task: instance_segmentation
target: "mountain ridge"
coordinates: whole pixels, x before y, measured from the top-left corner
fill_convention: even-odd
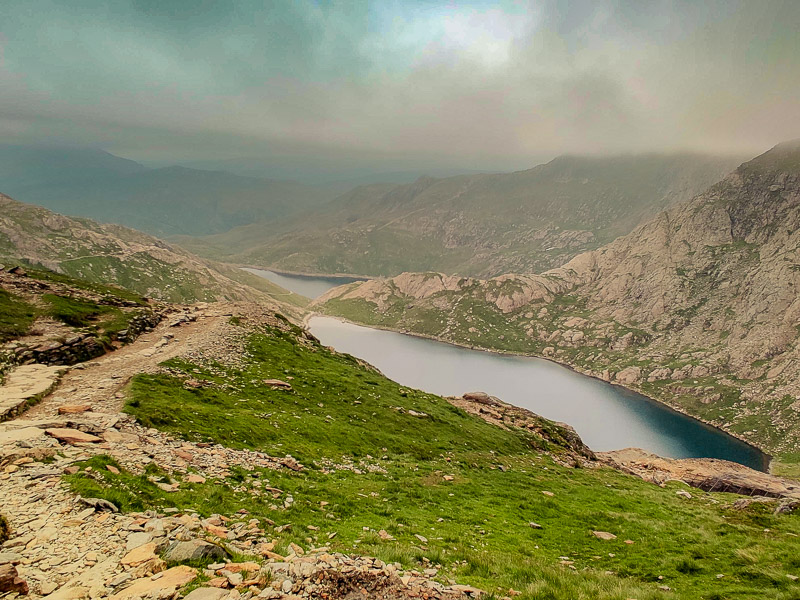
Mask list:
[[[239,263],[256,264],[288,271],[315,273],[353,273],[385,277],[411,270],[430,270],[484,277],[507,272],[535,272],[558,266],[584,250],[594,248],[632,230],[644,218],[666,206],[692,196],[728,173],[740,161],[694,154],[599,157],[558,157],[549,163],[513,173],[462,175],[441,179],[423,177],[408,185],[360,187],[331,201],[319,211],[282,221],[269,227],[251,225],[222,234],[187,242],[188,246],[202,254]]]

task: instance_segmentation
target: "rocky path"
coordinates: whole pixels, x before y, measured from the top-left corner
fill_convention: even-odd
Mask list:
[[[262,598],[417,598],[460,600],[480,594],[477,589],[455,585],[447,587],[435,581],[436,572],[402,571],[399,564],[386,564],[377,559],[333,554],[326,548],[301,548],[292,544],[286,556],[274,553],[276,542],[263,527],[272,527],[242,514],[201,518],[195,513],[167,509],[162,513],[122,514],[103,500],[76,497],[65,487],[61,475],[78,471],[77,463],[98,454],[109,454],[125,469],[138,474],[152,461],[175,477],[156,484],[167,492],[177,489],[183,478],[226,478],[230,467],[303,470],[293,458],[191,443],[140,426],[121,412],[125,386],[136,373],[155,372],[162,361],[175,356],[212,359],[235,365],[244,347],[243,329],[229,323],[232,313],[247,319],[269,319],[262,309],[249,305],[213,304],[187,308],[171,315],[154,330],[117,351],[68,369],[55,390],[20,418],[0,424],[0,510],[9,521],[13,535],[0,549],[0,597],[22,595],[60,600],[158,598],[179,598],[181,588],[201,574],[208,582],[188,595],[193,600],[244,600],[256,596]],[[216,561],[205,570],[181,565],[168,569],[165,561],[197,560],[206,557]],[[257,562],[231,563],[233,554],[259,557]],[[27,372],[21,369],[13,380],[17,385]]]

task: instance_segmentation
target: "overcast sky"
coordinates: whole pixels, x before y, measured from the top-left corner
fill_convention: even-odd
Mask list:
[[[0,25],[0,139],[5,142],[92,145],[126,157],[148,161],[250,157],[392,165],[508,169],[527,167],[562,153],[610,153],[683,149],[754,154],[800,133],[800,0],[671,2],[657,1],[412,2],[404,1],[354,2],[187,0],[70,1],[13,0],[4,3]]]

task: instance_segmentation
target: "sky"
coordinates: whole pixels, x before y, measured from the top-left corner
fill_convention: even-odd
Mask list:
[[[243,159],[392,170],[417,167],[504,170],[528,167],[563,153],[592,154],[685,150],[732,154],[756,154],[800,133],[800,0],[615,1],[447,2],[382,0],[377,2],[162,0],[0,0],[0,140],[7,143],[90,146],[147,163]]]

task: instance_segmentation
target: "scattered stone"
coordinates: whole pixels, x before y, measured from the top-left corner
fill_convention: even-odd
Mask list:
[[[137,566],[152,560],[158,558],[155,553],[156,548],[156,544],[152,542],[149,542],[138,547],[128,552],[120,561],[121,564],[132,567]]]
[[[592,533],[595,537],[599,539],[608,541],[609,540],[613,540],[617,538],[617,536],[609,532],[599,531],[592,531]]]

